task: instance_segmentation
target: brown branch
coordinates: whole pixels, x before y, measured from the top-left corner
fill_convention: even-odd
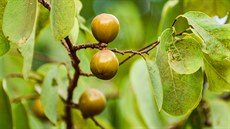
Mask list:
[[[49,3],[44,0],[38,0],[39,4],[40,3],[46,8],[50,11],[51,9],[51,7]]]
[[[107,45],[106,43],[87,43],[89,44],[85,44],[75,45],[73,47],[74,51],[78,51],[78,50],[90,48],[93,49],[97,48],[98,49],[102,49],[108,46]]]
[[[145,47],[142,48],[138,50],[138,52],[143,53],[147,53],[154,48],[160,43],[160,41],[156,41],[150,44]],[[137,54],[135,53],[133,53],[125,59],[118,64],[121,65],[131,58]],[[149,48],[151,49],[148,49]]]
[[[90,117],[91,119],[95,124],[96,125],[102,129],[106,129],[93,117]]]

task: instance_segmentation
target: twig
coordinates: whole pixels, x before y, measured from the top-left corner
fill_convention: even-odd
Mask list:
[[[46,8],[50,11],[51,9],[50,4],[44,0],[38,0],[38,2],[39,2]]]
[[[146,51],[147,53],[154,48],[160,43],[160,41],[156,41],[152,43],[147,46],[142,48],[138,50],[138,52],[142,52],[148,48],[149,48],[151,49],[149,49]],[[118,64],[121,65],[131,58],[137,54],[135,53],[133,53],[125,59]],[[150,48],[150,47],[151,47],[152,48]]]
[[[87,43],[89,44],[85,44],[75,45],[73,47],[74,51],[78,51],[78,50],[90,48],[93,49],[97,48],[98,49],[102,49],[108,46],[107,45],[106,43]]]
[[[106,129],[93,117],[90,117],[91,119],[95,124],[96,125],[102,129]]]
[[[87,73],[81,72],[80,75],[82,76],[91,77],[89,76],[94,76],[94,74],[92,73]]]
[[[202,112],[204,116],[204,125],[208,127],[211,127],[212,123],[211,125],[210,116],[210,109],[208,105],[205,100],[201,100],[200,104],[202,111]]]
[[[182,15],[180,15],[176,17],[172,25],[170,26],[174,26],[177,21],[181,16]]]

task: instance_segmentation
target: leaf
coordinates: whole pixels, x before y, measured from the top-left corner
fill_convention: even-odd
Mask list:
[[[78,39],[79,31],[79,25],[78,20],[79,19],[75,18],[75,21],[73,29],[72,29],[70,34],[69,37],[72,43],[76,43],[77,39]]]
[[[192,74],[179,74],[174,71],[170,66],[168,63],[168,59],[169,60],[167,51],[169,44],[175,42],[175,38],[173,36],[173,30],[171,29],[167,29],[162,33],[161,38],[161,42],[159,47],[158,47],[156,59],[156,63],[158,67],[161,80],[162,86],[159,85],[158,87],[163,87],[163,107],[162,105],[163,110],[172,115],[181,115],[186,114],[192,111],[199,103],[200,102],[203,85],[203,75],[201,69],[196,72]]]
[[[208,55],[204,53],[204,58],[203,56],[204,62],[205,72],[207,77],[209,89],[212,91],[218,92],[229,91],[230,91],[230,62],[229,60],[225,60],[219,61],[214,60],[208,56]]]
[[[56,124],[57,118],[57,107],[58,95],[58,91],[57,80],[56,80],[58,76],[58,68],[55,66],[48,71],[44,79],[42,86],[41,98],[42,104],[44,111],[45,114],[52,123]]]
[[[192,38],[192,37],[188,35],[171,43],[169,48],[167,51],[168,54],[170,67],[176,72],[180,74],[191,74],[199,70],[203,63],[202,57],[202,53],[201,48],[199,44],[196,39]]]
[[[230,58],[230,24],[222,25],[221,25],[218,23],[216,21],[205,14],[201,12],[191,11],[181,16],[185,17],[188,21],[188,22],[194,29],[202,38],[204,41],[203,48],[203,52],[207,53],[212,58],[216,60],[222,60],[228,58]]]
[[[8,0],[8,2],[6,6],[3,18],[3,32],[5,36],[6,37],[11,41],[15,43],[25,43],[31,34],[35,23],[37,6],[37,0]]]
[[[165,122],[164,118],[161,115],[158,111],[157,108],[157,106],[154,100],[153,94],[153,90],[150,84],[150,82],[146,65],[144,61],[145,60],[138,60],[138,61],[134,63],[131,69],[130,78],[130,79],[132,86],[137,102],[138,105],[137,105],[142,116],[144,121],[146,124],[148,128],[159,128],[164,126]]]
[[[54,37],[56,40],[60,40],[64,38],[69,35],[71,31],[74,26],[75,16],[76,9],[75,8],[75,4],[74,0],[52,0],[51,3],[52,8],[51,9],[51,28],[53,32]]]
[[[147,61],[146,59],[146,62],[149,74],[153,88],[155,98],[159,111],[162,109],[163,99],[163,90],[160,76],[158,75],[160,74],[159,71],[158,67],[155,62],[152,61],[148,59]]]
[[[32,64],[34,52],[35,34],[35,30],[34,30],[28,40],[27,40],[25,44],[20,44],[19,48],[19,52],[20,50],[22,57],[23,55],[23,74],[24,78],[28,79],[29,73],[32,67]]]
[[[13,108],[14,115],[15,129],[20,129],[24,128],[26,129],[30,129],[29,120],[27,112],[24,105],[20,102],[21,103],[16,104]]]
[[[230,121],[230,109],[229,105],[225,102],[221,100],[214,100],[209,102],[210,104],[210,116],[212,117],[210,117],[213,129],[229,128],[230,126],[229,119]]]
[[[3,87],[3,82],[4,81],[0,80],[0,115],[1,113],[0,118],[0,122],[1,128],[8,129],[12,129],[13,127],[13,122],[12,117],[11,106],[9,98]]]
[[[3,15],[5,7],[7,3],[7,0],[1,0],[0,3],[0,56],[4,55],[5,53],[9,51],[10,47],[9,42],[4,36],[2,30]]]
[[[217,16],[215,15],[222,17],[223,17],[227,15],[230,9],[230,1],[228,0],[210,0],[206,1],[194,0],[184,0],[184,12],[193,11],[200,11],[205,13],[211,16]]]

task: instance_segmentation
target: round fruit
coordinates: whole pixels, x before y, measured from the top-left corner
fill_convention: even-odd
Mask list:
[[[115,54],[112,51],[108,50],[102,50],[98,52],[92,57],[90,64],[90,68],[93,74],[97,77],[104,80],[108,80],[114,77],[116,74],[119,67],[119,63],[117,58]]]
[[[102,13],[104,14],[97,15],[93,20],[91,24],[92,30],[94,36],[99,42],[108,43],[114,40],[118,33],[120,28],[119,22],[118,20],[114,15],[108,14]]]
[[[79,102],[79,108],[84,118],[86,118],[94,116],[101,113],[104,109],[106,105],[106,101],[105,97],[102,92],[101,92],[98,90],[90,88],[91,89],[87,89],[81,96]]]
[[[40,99],[36,99],[34,102],[32,109],[36,116],[40,117],[41,118],[45,118],[45,116],[41,101]]]

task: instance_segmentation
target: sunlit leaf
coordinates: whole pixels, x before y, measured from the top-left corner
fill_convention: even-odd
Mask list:
[[[12,129],[13,127],[13,122],[12,117],[11,106],[9,98],[3,87],[3,82],[4,81],[0,80],[0,115],[1,113],[0,118],[0,122],[1,128],[8,129]]]
[[[51,9],[51,16],[50,14],[51,22],[51,28],[53,32],[54,37],[56,40],[60,40],[64,38],[68,35],[69,35],[71,31],[74,26],[75,16],[76,9],[75,8],[75,4],[74,0],[52,0],[51,3],[52,8]]]
[[[158,75],[160,74],[159,71],[158,67],[154,61],[147,59],[149,60],[146,60],[148,70],[151,81],[153,88],[154,93],[156,102],[157,102],[158,109],[160,110],[162,109],[163,99],[163,90],[160,76]]]
[[[188,35],[180,39],[178,39],[171,43],[167,51],[168,53],[170,67],[176,72],[180,74],[191,74],[197,71],[202,65],[203,64],[201,47],[199,43],[195,39]]]
[[[14,125],[15,129],[21,129],[23,128],[30,129],[29,120],[27,112],[24,105],[20,102],[21,103],[17,103],[14,107],[13,105],[14,118],[15,126]]]
[[[163,128],[164,126],[165,121],[164,119],[158,111],[158,109],[154,99],[153,92],[153,88],[151,87],[149,78],[146,64],[144,60],[139,60],[132,66],[130,75],[130,79],[135,96],[137,100],[138,107],[143,118],[148,128]]]
[[[230,61],[228,60],[217,61],[212,59],[206,54],[204,52],[204,60],[205,72],[207,76],[208,84],[210,90],[218,92],[229,91],[230,91]]]
[[[48,71],[44,79],[44,81],[42,85],[42,89],[41,98],[42,104],[45,114],[52,123],[56,124],[57,118],[57,111],[58,93],[57,79],[58,75],[58,68],[55,66]]]
[[[218,23],[216,21],[205,14],[201,12],[191,11],[181,16],[185,17],[188,21],[188,22],[194,29],[202,38],[204,41],[203,47],[203,51],[208,54],[209,54],[210,57],[216,60],[220,60],[228,58],[230,58],[230,24],[222,25],[221,25]]]
[[[72,29],[70,34],[69,37],[72,43],[76,43],[77,39],[78,39],[79,31],[79,25],[78,20],[79,19],[75,18],[75,21],[73,29]]]
[[[9,42],[5,37],[3,34],[2,29],[3,15],[5,7],[7,3],[7,0],[1,0],[0,3],[0,56],[4,55],[10,48]]]
[[[35,23],[37,6],[37,0],[8,0],[8,2],[6,6],[3,18],[3,31],[5,36],[11,41],[15,43],[25,43],[31,34]]]
[[[182,115],[191,112],[199,103],[201,98],[201,94],[203,86],[203,75],[201,69],[196,72],[193,74],[179,74],[174,71],[170,66],[168,62],[168,60],[169,60],[167,51],[170,44],[175,41],[175,37],[173,37],[173,30],[171,29],[167,29],[162,33],[161,38],[161,42],[157,52],[156,63],[158,67],[160,75],[162,85],[163,89],[163,104],[162,108],[168,113],[174,115]]]

